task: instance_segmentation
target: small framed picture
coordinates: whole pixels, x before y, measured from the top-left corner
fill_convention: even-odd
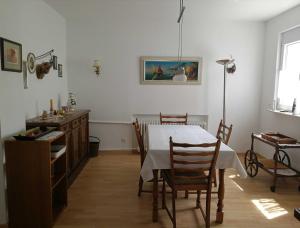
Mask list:
[[[19,43],[2,38],[1,37],[1,42],[0,46],[1,50],[1,67],[2,71],[22,72],[22,67],[23,69],[22,62],[22,45]]]
[[[52,56],[52,60],[50,61],[52,61],[53,69],[56,70],[57,70],[58,66],[57,61],[57,56]]]
[[[58,77],[63,77],[63,75],[62,64],[58,64]]]

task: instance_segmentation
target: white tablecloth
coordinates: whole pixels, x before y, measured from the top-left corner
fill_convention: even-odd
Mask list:
[[[187,125],[148,125],[147,136],[148,145],[147,154],[143,165],[141,171],[141,175],[144,181],[150,181],[153,177],[153,169],[170,169],[169,142],[169,138],[171,135],[174,142],[183,143],[190,143],[195,144],[216,142],[216,137],[212,135],[208,132],[199,126]],[[220,149],[219,156],[217,160],[216,167],[218,169],[234,168],[241,177],[247,177],[247,174],[234,150],[222,143]],[[192,148],[191,150],[196,149]]]

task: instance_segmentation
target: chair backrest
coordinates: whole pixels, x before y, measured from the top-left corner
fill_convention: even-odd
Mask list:
[[[172,137],[170,137],[170,153],[171,169],[171,173],[173,180],[177,178],[178,179],[204,179],[204,178],[208,179],[208,184],[212,184],[212,179],[215,168],[217,158],[219,154],[221,139],[219,139],[214,143],[193,144],[183,143],[177,143],[172,141]],[[190,150],[190,148],[197,148],[197,150]]]
[[[216,137],[219,138],[221,138],[222,142],[227,145],[229,141],[232,131],[233,126],[231,123],[230,127],[226,126],[223,122],[223,120],[221,120],[219,125]]]
[[[163,124],[178,124],[187,125],[187,120],[188,116],[187,112],[185,115],[165,115],[161,113],[160,114],[160,123]]]
[[[139,146],[140,154],[140,159],[141,165],[142,167],[145,157],[146,153],[145,151],[143,138],[141,132],[141,130],[137,117],[135,122],[133,122],[133,124],[137,140]]]

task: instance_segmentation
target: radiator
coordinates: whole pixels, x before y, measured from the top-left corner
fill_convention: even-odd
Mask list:
[[[160,117],[159,115],[143,114],[136,114],[134,115],[133,116],[133,121],[137,118],[140,125],[142,137],[143,137],[145,145],[143,145],[147,148],[146,142],[147,143],[146,137],[147,125],[151,124],[152,125],[160,125]],[[188,115],[188,119],[187,124],[190,125],[197,125],[207,130],[208,115]]]

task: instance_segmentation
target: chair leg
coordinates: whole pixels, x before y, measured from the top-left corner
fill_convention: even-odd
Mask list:
[[[175,199],[177,195],[177,191],[176,191],[172,189],[172,212],[173,216],[171,217],[173,217],[172,221],[173,225],[173,228],[176,228],[176,212]]]
[[[207,189],[206,198],[206,216],[205,220],[206,228],[210,228],[210,213],[211,197],[211,189],[209,189],[208,191]]]
[[[139,186],[138,195],[140,198],[141,194],[143,187],[143,180],[141,176],[139,179]]]
[[[166,207],[165,193],[166,191],[165,180],[163,179],[162,194],[162,209],[165,209]]]
[[[216,169],[213,173],[213,177],[214,187],[217,187],[217,181],[216,174],[217,170]]]
[[[187,189],[185,192],[185,198],[188,199],[189,197],[189,193]]]
[[[197,195],[196,204],[196,208],[200,208],[200,201],[201,191],[199,190],[197,190]]]

